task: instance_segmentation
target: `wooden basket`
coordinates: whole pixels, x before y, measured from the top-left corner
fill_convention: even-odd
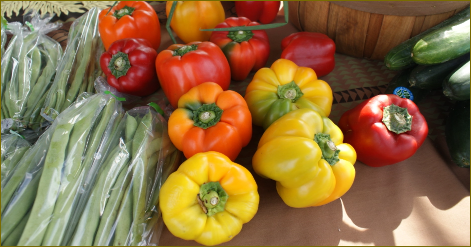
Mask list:
[[[470,1],[419,1],[415,2],[399,1],[335,1],[331,2],[325,1],[289,1],[289,12],[290,22],[302,31],[317,32],[326,34],[335,41],[337,52],[355,57],[377,60],[383,60],[388,51],[402,42],[434,26],[470,5]]]

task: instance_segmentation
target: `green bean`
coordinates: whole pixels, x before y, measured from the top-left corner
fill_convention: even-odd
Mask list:
[[[2,181],[12,170],[13,172],[14,167],[18,164],[19,160],[23,157],[26,152],[30,147],[28,146],[24,146],[15,150],[13,154],[12,154],[2,162],[1,177]]]
[[[133,219],[133,201],[132,184],[131,182],[125,192],[125,195],[121,204],[118,216],[116,222],[116,228],[114,236],[113,246],[121,246],[128,245],[130,239],[129,236],[133,234],[129,231],[132,227]]]
[[[2,245],[5,246],[16,246],[19,240],[24,229],[28,219],[29,219],[30,213],[29,211],[21,220],[20,222],[6,239],[2,238]]]
[[[15,113],[19,112],[18,113],[18,120],[21,116],[21,112],[23,107],[23,103],[26,99],[32,87],[32,81],[31,83],[32,76],[36,76],[40,69],[41,65],[41,55],[39,50],[36,46],[39,35],[39,31],[35,31],[25,37],[23,41],[23,45],[22,50],[19,57],[19,61],[18,80],[12,80],[11,82],[12,84],[17,83],[18,85],[16,100],[17,109],[16,109]],[[38,65],[37,69],[33,70],[33,66],[35,66]]]
[[[36,105],[27,123],[28,127],[33,130],[38,130],[40,126],[40,123],[42,118],[40,114],[42,106],[44,103],[47,97],[47,91],[41,98]]]
[[[127,116],[126,121],[126,128],[125,141],[126,143],[131,140],[132,140],[136,131],[138,125],[136,119],[132,116],[126,113]]]
[[[97,246],[110,245],[112,234],[113,225],[115,224],[121,203],[125,194],[129,194],[129,186],[131,182],[132,177],[127,167],[121,171],[115,184],[113,189],[111,190],[111,194],[102,215],[96,236],[94,241],[94,245]]]

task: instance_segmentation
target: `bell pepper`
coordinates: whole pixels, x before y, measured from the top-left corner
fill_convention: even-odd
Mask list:
[[[214,27],[225,20],[225,11],[220,1],[178,1],[177,5],[174,11],[170,24],[170,26],[176,34],[184,43],[188,43],[198,41],[209,41],[211,31],[200,31],[200,29],[210,29]],[[169,16],[173,1],[167,1],[166,10],[167,18]]]
[[[244,99],[239,93],[230,90],[224,91],[218,84],[211,82],[206,82],[194,87],[181,97],[178,102],[178,108],[170,115],[168,131],[170,139],[177,149],[182,151],[187,159],[199,152],[216,151],[228,156],[231,160],[235,160],[242,148],[246,146],[250,141],[252,133],[252,120],[250,112]]]
[[[250,72],[254,72],[265,66],[270,53],[270,47],[267,34],[264,30],[256,30],[252,31],[213,31],[209,40],[221,48],[230,64],[231,72],[231,78],[236,81],[244,80]],[[218,24],[215,28],[222,28],[244,26],[255,26],[260,25],[256,22],[252,22],[248,19],[244,17],[231,17],[226,19],[223,23]]]
[[[350,189],[355,177],[356,152],[352,146],[343,142],[343,132],[329,118],[321,116],[318,112],[310,109],[299,109],[288,113],[273,123],[264,133],[260,139],[256,153],[253,157],[252,164],[255,172],[263,177],[275,180],[277,192],[285,203],[291,207],[300,208],[323,205],[338,199]]]
[[[217,152],[207,152],[196,154],[181,164],[177,171],[170,175],[160,189],[159,202],[163,220],[169,231],[177,237],[187,240],[193,240],[204,245],[216,245],[232,240],[241,230],[243,225],[251,220],[257,212],[259,203],[259,196],[256,183],[251,173],[244,167],[231,161],[225,156]]]
[[[149,4],[144,1],[121,1],[115,6],[102,10],[99,15],[99,32],[105,48],[107,50],[114,41],[127,38],[142,38],[148,40],[154,49],[158,50],[161,40],[160,21],[154,9]]]
[[[153,93],[159,89],[160,87],[155,69],[155,62],[157,55],[156,51],[146,39],[136,39],[132,38],[130,39],[123,39],[113,42],[108,50],[101,55],[100,60],[100,65],[102,70],[105,74],[109,85],[115,88],[120,92],[138,96],[146,96]]]
[[[245,17],[253,21],[257,21],[263,24],[267,24],[273,22],[279,12],[281,1],[235,1],[236,14],[240,17]]]
[[[319,77],[324,76],[332,72],[335,66],[335,51],[336,47],[334,41],[324,34],[312,32],[299,32],[291,34],[283,39],[281,45],[282,51],[281,58],[288,59],[300,66],[312,68]]]
[[[220,85],[223,90],[228,90],[231,81],[230,74],[230,66],[224,54],[218,46],[211,42],[191,42],[186,45],[180,44],[174,44],[165,50],[161,51],[157,56],[155,64],[158,77],[162,88],[169,101],[174,108],[177,108],[179,98],[193,87],[205,82],[214,82]]]
[[[252,80],[247,87],[245,97],[253,119],[253,124],[267,128],[276,120],[290,111],[301,108],[309,108],[317,111],[323,116],[328,117],[331,111],[333,96],[331,87],[324,80],[318,80],[315,72],[310,68],[298,66],[290,60],[283,59],[279,59],[272,64],[271,68],[263,68],[257,71]]]
[[[428,133],[428,126],[425,119],[414,102],[408,99],[391,94],[381,94],[364,101],[360,104],[344,113],[339,120],[339,126],[345,135],[345,141],[353,146],[358,154],[358,160],[369,166],[376,167],[380,167],[397,163],[411,157],[422,144]]]

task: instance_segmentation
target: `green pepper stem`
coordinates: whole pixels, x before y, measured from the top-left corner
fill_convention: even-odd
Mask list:
[[[292,101],[293,103],[297,101],[303,94],[301,90],[297,84],[293,81],[291,81],[291,82],[284,85],[282,85],[278,86],[277,91],[278,97],[281,99],[288,99]]]
[[[232,31],[228,33],[227,37],[228,37],[234,41],[239,43],[250,40],[253,36],[254,35],[253,32],[249,30],[245,31],[239,30],[241,31]]]
[[[407,108],[403,108],[393,104],[390,105],[383,108],[383,115],[382,122],[384,123],[388,130],[397,134],[400,134],[411,130],[412,120],[412,116],[408,113]]]
[[[326,160],[331,166],[336,164],[339,160],[338,155],[340,151],[336,146],[334,142],[330,139],[330,134],[318,133],[315,136],[314,140],[318,145],[322,152],[322,159]]]
[[[175,50],[174,49],[173,56],[182,56],[187,53],[198,49],[198,46],[195,44],[191,44],[193,45],[186,45],[179,48]]]
[[[116,53],[118,54],[113,55],[108,65],[108,67],[115,78],[119,78],[120,77],[126,75],[131,66],[129,59],[128,54],[121,52]]]
[[[118,19],[119,19],[127,15],[132,15],[132,14],[135,9],[135,8],[127,6],[124,6],[124,7],[117,11],[115,11],[113,15]]]
[[[219,122],[221,118],[223,111],[222,109],[218,107],[215,103],[211,103],[213,104],[204,104],[194,111],[193,112],[193,116],[194,126],[200,127],[201,128],[206,129],[213,126]]]
[[[217,213],[224,211],[225,205],[228,199],[228,195],[222,187],[218,181],[214,182],[210,182],[203,184],[200,188],[200,192],[197,196],[197,200],[204,213],[208,216],[211,216]]]

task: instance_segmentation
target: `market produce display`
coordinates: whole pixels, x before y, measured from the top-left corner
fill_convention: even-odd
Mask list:
[[[331,88],[327,82],[318,79],[315,71],[310,68],[304,67],[300,67],[291,61],[286,59],[279,59],[272,64],[270,68],[263,68],[257,71],[246,90],[245,99],[249,107],[255,125],[267,128],[276,120],[287,113],[296,109],[303,108],[307,108],[315,110],[323,116],[328,117],[331,110],[333,98]]]
[[[264,30],[242,31],[213,31],[210,37],[210,41],[219,46],[224,53],[229,63],[231,70],[231,80],[240,81],[246,79],[250,72],[254,72],[260,69],[266,65],[270,52],[270,46],[267,34]],[[226,19],[223,23],[218,24],[215,28],[221,28],[245,26],[256,26],[260,24],[256,22],[252,22],[248,19],[244,17],[231,17]]]
[[[250,142],[252,134],[252,121],[251,114],[244,99],[239,93],[230,90],[224,91],[218,84],[211,82],[206,82],[194,87],[180,98],[178,103],[178,107],[171,115],[169,121],[169,135],[171,140],[178,149],[183,151],[184,155],[188,158],[200,152],[215,151],[223,154],[234,161],[239,154],[242,148]]]
[[[154,9],[145,1],[120,1],[117,5],[103,10],[99,14],[99,22],[98,27],[105,49],[108,50],[112,43],[118,40],[129,38],[141,38],[147,40],[156,51],[159,48],[161,40],[160,24],[159,19]]]
[[[245,17],[251,20],[251,21],[255,21],[259,22],[263,24],[267,24],[273,22],[277,15],[281,5],[281,1],[236,1],[235,6],[236,12],[239,17]]]
[[[205,245],[216,245],[232,240],[241,230],[243,225],[251,220],[257,212],[259,204],[259,197],[257,185],[252,175],[245,167],[233,162],[224,155],[217,152],[212,151],[196,154],[181,164],[177,171],[171,174],[160,190],[160,205],[162,212],[162,217],[167,227],[175,236],[188,240],[193,240]]]

